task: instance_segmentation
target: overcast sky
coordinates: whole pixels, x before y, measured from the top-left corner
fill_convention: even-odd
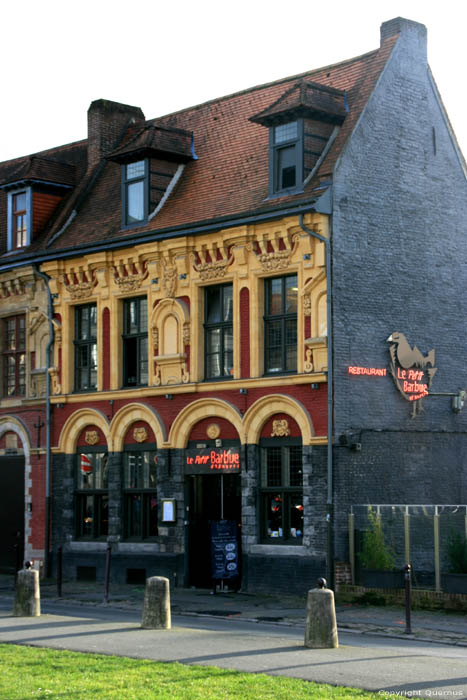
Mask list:
[[[163,2],[159,0],[83,0],[74,3],[61,0],[23,0],[2,4],[2,25],[0,47],[3,92],[2,127],[0,131],[0,161],[86,138],[86,112],[91,100],[105,98],[141,107],[147,118],[152,118],[256,85],[317,68],[362,54],[379,47],[379,30],[381,22],[400,16],[424,23],[428,29],[428,60],[463,152],[467,156],[467,135],[465,61],[467,6],[460,0],[390,0],[313,2],[309,0],[236,0],[231,2],[207,0]]]

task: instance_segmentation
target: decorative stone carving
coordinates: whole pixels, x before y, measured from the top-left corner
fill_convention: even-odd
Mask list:
[[[290,431],[289,424],[287,419],[278,419],[273,421],[273,430],[270,437],[286,437],[290,435]]]
[[[5,298],[12,296],[16,296],[24,294],[25,290],[23,280],[20,278],[15,278],[0,282],[0,297]]]
[[[189,383],[190,377],[187,368],[185,346],[189,344],[190,336],[189,312],[187,306],[181,300],[165,299],[158,303],[152,313],[150,324],[155,349],[154,360],[155,364],[154,369],[153,384],[157,386],[163,385]]]
[[[59,379],[59,371],[57,367],[52,367],[48,369],[51,380],[51,393],[55,395],[61,394],[61,385]]]
[[[175,257],[169,257],[166,262],[165,258],[161,258],[162,268],[163,269],[162,276],[162,285],[164,293],[167,298],[174,298],[176,294],[177,278],[177,269],[175,265]]]
[[[99,439],[98,431],[96,430],[87,430],[85,434],[85,442],[90,445],[94,445],[98,443]]]
[[[211,439],[215,439],[219,437],[221,431],[219,425],[215,423],[213,423],[207,426],[206,432],[207,436]]]
[[[303,307],[304,315],[307,316],[311,316],[312,312],[312,308],[311,295],[304,295],[303,298]]]
[[[307,374],[313,371],[312,351],[309,347],[306,351],[306,360],[304,364],[304,370]]]
[[[229,254],[227,250],[214,247],[211,250],[203,249],[195,254],[190,254],[194,269],[199,273],[201,280],[213,280],[225,277],[227,267],[232,263],[234,258],[232,254]]]
[[[91,270],[84,271],[81,267],[76,273],[72,268],[71,271],[61,276],[61,281],[65,288],[72,298],[74,300],[86,298],[92,295],[94,287],[97,285],[97,281]]]
[[[190,344],[190,323],[186,321],[183,325],[183,343],[186,345]]]
[[[159,331],[157,327],[153,327],[152,330],[153,343],[155,352],[157,352],[159,344]]]
[[[131,259],[125,263],[120,261],[119,265],[114,267],[114,280],[122,292],[126,292],[135,291],[141,287],[144,280],[148,275],[146,266],[138,261],[134,263]]]
[[[254,252],[264,271],[277,271],[286,269],[289,267],[291,259],[296,250],[300,236],[296,234],[281,237],[277,236],[265,237],[261,241],[257,240],[256,245],[249,244],[248,248]]]
[[[148,433],[146,428],[144,427],[138,427],[133,429],[133,437],[136,442],[141,443],[146,441],[148,437]]]

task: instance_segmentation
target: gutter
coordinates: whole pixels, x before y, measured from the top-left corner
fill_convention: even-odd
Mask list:
[[[276,208],[274,210],[254,215],[248,215],[232,218],[218,219],[216,223],[202,224],[172,229],[166,229],[159,233],[151,232],[146,232],[139,235],[130,235],[114,240],[105,240],[96,244],[85,244],[73,246],[62,251],[53,250],[45,254],[32,253],[20,260],[6,264],[0,264],[0,272],[14,269],[33,264],[37,265],[50,260],[59,260],[99,252],[103,250],[108,251],[150,242],[194,235],[198,235],[218,230],[222,228],[227,228],[270,221],[279,217],[296,215],[309,212],[311,207],[320,212],[320,208],[314,208],[313,204],[317,198],[302,204],[290,207]],[[320,202],[326,198],[326,193],[320,197]]]
[[[52,295],[48,283],[49,279],[47,275],[35,267],[35,274],[43,280],[46,286],[48,297],[48,304],[47,317],[49,324],[49,340],[46,350],[46,463],[45,506],[45,535],[44,558],[44,574],[48,579],[51,574],[51,563],[49,554],[50,548],[51,501],[50,489],[51,479],[51,419],[50,380],[51,352],[54,342],[54,329],[52,320],[53,312],[53,306]]]
[[[331,225],[329,231],[329,240],[309,229],[304,223],[304,214],[299,215],[299,224],[304,232],[321,241],[325,244],[327,307],[328,358],[328,371],[327,382],[328,394],[327,401],[328,417],[327,464],[327,513],[326,517],[327,527],[327,557],[326,576],[328,585],[332,585],[333,577],[333,561],[334,557],[333,534],[334,505],[333,500],[333,351],[332,318],[331,241]],[[332,215],[332,202],[330,188],[312,211]]]

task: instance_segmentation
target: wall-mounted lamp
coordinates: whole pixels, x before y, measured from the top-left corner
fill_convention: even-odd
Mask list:
[[[452,410],[456,413],[460,412],[464,406],[467,395],[467,390],[460,390],[459,393],[452,398]]]
[[[240,390],[240,394],[245,395],[249,394],[248,393],[248,389],[241,388]]]
[[[64,403],[57,403],[56,406],[58,409],[62,409],[64,407]]]
[[[170,400],[174,399],[173,398],[173,395],[171,394],[165,394],[165,399]]]
[[[318,390],[320,385],[318,384],[320,383],[312,383],[311,385],[311,389],[314,390]]]

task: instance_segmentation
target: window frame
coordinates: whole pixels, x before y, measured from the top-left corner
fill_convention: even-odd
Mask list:
[[[279,442],[274,439],[261,439],[260,444],[260,489],[259,493],[260,533],[260,543],[265,544],[278,544],[295,546],[303,544],[303,529],[304,523],[303,512],[303,498],[304,494],[303,477],[303,447],[301,438],[289,438]],[[273,495],[279,496],[281,504],[282,530],[282,536],[279,529],[277,537],[269,534],[268,525],[269,502]],[[281,484],[269,486],[267,482],[268,450],[279,450],[281,457]],[[291,519],[292,499],[299,494],[302,504],[301,531],[295,527],[296,533],[302,533],[291,536]],[[299,458],[301,462],[301,485],[290,483],[291,454],[294,449],[300,449]]]
[[[122,324],[122,341],[123,351],[122,356],[123,360],[122,375],[122,384],[124,388],[133,388],[143,386],[147,386],[149,381],[149,353],[148,330],[148,301],[147,296],[139,296],[123,299],[122,310],[123,315]],[[130,341],[135,340],[136,344],[136,357],[138,358],[136,362],[136,383],[128,383],[128,346]],[[138,305],[138,332],[134,333],[129,333],[129,313],[130,305],[136,302]],[[141,344],[144,339],[146,342],[146,356],[145,361],[147,378],[145,382],[141,382]],[[141,330],[141,325],[140,302],[144,300],[146,303],[146,326],[145,330]]]
[[[303,119],[296,118],[283,123],[271,126],[269,130],[269,197],[285,196],[289,194],[295,194],[303,191],[304,155],[304,126]],[[295,185],[288,187],[281,187],[279,181],[280,176],[279,167],[279,157],[280,151],[292,147],[295,149]],[[297,132],[296,137],[277,142],[276,139],[276,128],[287,125],[292,123],[297,123]]]
[[[21,250],[30,245],[32,238],[32,211],[33,213],[32,191],[32,187],[16,188],[8,192],[7,209],[7,246],[9,251]],[[17,229],[15,225],[15,218],[16,214],[24,211],[25,229],[24,233],[22,234],[23,238],[22,244],[18,246],[17,233]],[[26,208],[17,212],[15,209],[15,198],[21,194],[25,194],[26,200]]]
[[[264,338],[264,375],[271,376],[296,373],[298,368],[298,274],[294,273],[277,277],[264,278],[264,314],[263,318]],[[280,322],[281,328],[281,369],[270,369],[270,353],[272,349],[268,341],[268,327],[273,323]],[[296,355],[295,367],[291,369],[287,369],[287,348],[292,346],[292,344],[286,344],[287,323],[294,320],[297,339],[295,343]],[[280,314],[274,314],[270,312],[271,298],[271,285],[274,280],[281,280],[282,289],[281,292],[281,305],[282,309]],[[286,284],[286,280],[293,277],[296,279],[297,293],[297,299],[296,310],[292,313],[286,311],[287,288]]]
[[[3,396],[7,398],[12,397],[22,397],[26,396],[26,359],[27,355],[26,350],[26,314],[19,314],[3,318],[3,334],[2,355],[3,373],[2,371],[3,387]],[[10,333],[7,326],[13,322],[15,326],[14,332],[15,342],[14,341],[15,349],[7,349],[7,343]],[[14,387],[11,393],[9,391],[10,384],[9,379],[10,375],[9,370],[10,364],[9,359],[14,358]],[[23,327],[21,329],[21,322]]]
[[[142,158],[137,160],[122,164],[121,169],[121,187],[122,209],[122,228],[133,228],[147,223],[149,208],[149,162],[147,158]],[[131,221],[128,220],[129,214],[129,191],[130,185],[138,183],[143,182],[143,217],[141,220]],[[140,162],[144,163],[144,172],[141,176],[128,177],[127,172],[127,167]]]
[[[109,534],[109,500],[108,465],[108,451],[101,446],[89,447],[78,448],[76,453],[74,482],[75,486],[74,500],[75,533],[76,539],[87,541],[99,540],[103,540],[107,538]],[[96,455],[101,455],[102,464],[99,467],[102,473],[102,479],[106,486],[104,487],[83,488],[79,482],[82,454],[92,458]],[[84,532],[84,516],[86,505],[86,499],[91,499],[92,507],[92,534],[90,535]],[[103,519],[107,513],[107,520]]]
[[[123,453],[122,478],[121,486],[123,519],[122,526],[122,530],[123,538],[128,541],[155,541],[159,535],[159,505],[157,493],[157,451],[155,447],[150,448],[150,445],[140,446],[132,445],[126,447]],[[149,470],[152,463],[156,465],[154,474],[155,480],[155,486],[138,486],[132,487],[127,485],[127,461],[132,456],[142,456],[144,461],[144,454],[148,454],[148,464],[149,462],[148,476],[150,476]],[[140,496],[142,505],[140,515],[140,535],[132,534],[130,521],[131,513],[131,496]],[[156,513],[155,533],[151,533],[151,500],[155,497],[156,503],[155,515]]]
[[[234,311],[233,306],[234,302],[233,287],[233,282],[223,284],[209,286],[204,288],[204,321],[203,325],[204,333],[204,376],[206,381],[221,381],[233,379],[234,363],[234,351],[233,334],[234,328],[233,324],[234,318]],[[230,320],[226,321],[221,320],[214,322],[208,322],[208,293],[218,289],[220,293],[220,298],[219,302],[221,311],[224,307],[224,290],[228,288],[232,291],[232,315]],[[219,355],[220,359],[220,367],[225,368],[226,364],[226,356],[231,351],[232,357],[231,370],[229,374],[224,373],[217,375],[212,375],[208,374],[208,357]],[[208,354],[208,337],[210,333],[216,329],[220,329],[220,349],[218,353],[214,352]],[[225,349],[225,338],[227,330],[231,330],[232,344],[232,350],[230,351]]]
[[[74,373],[74,393],[79,393],[93,391],[97,391],[97,361],[95,367],[92,364],[92,348],[95,347],[96,359],[97,360],[97,345],[98,323],[98,317],[97,302],[78,305],[74,307]],[[96,336],[91,336],[91,316],[89,316],[88,325],[88,337],[84,339],[78,338],[78,332],[80,321],[80,317],[85,308],[91,310],[93,307],[96,312]],[[78,377],[79,371],[86,368],[79,368],[79,360],[80,350],[84,347],[86,348],[88,383],[88,388],[82,388],[78,386]],[[95,386],[92,385],[91,376],[94,370],[96,374]]]

